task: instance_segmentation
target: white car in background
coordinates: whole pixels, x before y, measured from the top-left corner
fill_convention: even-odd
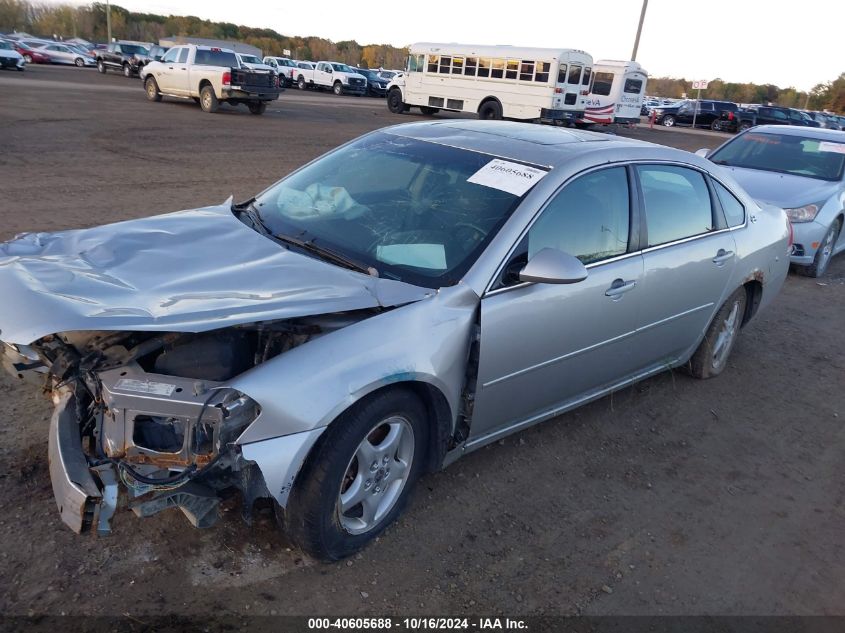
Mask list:
[[[13,68],[23,72],[26,63],[22,55],[15,50],[12,44],[5,41],[0,41],[0,67],[9,69]]]
[[[265,63],[258,57],[254,55],[239,53],[235,53],[242,67],[253,70],[262,70],[271,71],[277,73],[277,69]]]

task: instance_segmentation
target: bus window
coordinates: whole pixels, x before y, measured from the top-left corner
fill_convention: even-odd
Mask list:
[[[492,59],[492,63],[491,78],[503,78],[504,74],[504,70],[505,62],[503,59]]]
[[[590,82],[591,73],[591,69],[590,67],[586,67],[584,71],[583,77],[582,80],[582,85],[588,86]]]
[[[512,60],[508,59],[507,62],[506,79],[517,79],[519,64],[518,60]]]
[[[482,58],[484,59],[479,59],[479,63],[477,77],[490,77],[491,61],[489,58]]]
[[[643,84],[642,80],[628,78],[630,79],[626,79],[624,87],[624,92],[630,94],[638,94],[641,92]]]
[[[559,67],[557,83],[561,84],[566,83],[567,68],[567,64],[560,64]]]
[[[523,60],[520,67],[520,72],[519,79],[522,81],[532,81],[534,74],[534,61],[529,61]]]
[[[450,72],[451,60],[451,56],[441,56],[440,59],[439,73],[443,74],[447,74]]]
[[[424,55],[415,55],[411,54],[413,55],[409,55],[408,62],[408,72],[422,72],[424,69]]]
[[[549,79],[549,73],[551,64],[547,62],[538,62],[537,64],[536,73],[534,78],[535,82],[547,83]]]
[[[591,91],[593,94],[601,96],[606,96],[610,95],[612,85],[614,77],[613,73],[605,72],[596,72],[593,79],[593,87]]]
[[[458,74],[458,75],[462,74],[464,61],[462,57],[453,57],[452,62],[452,74]]]
[[[439,61],[439,55],[430,55],[428,59],[429,59],[428,64],[428,73],[436,73],[438,69]]]
[[[476,74],[476,70],[478,63],[478,59],[473,57],[468,57],[465,64],[464,69],[464,75],[473,76]]]
[[[571,65],[569,70],[567,83],[575,85],[579,84],[580,82],[582,67],[579,65]]]

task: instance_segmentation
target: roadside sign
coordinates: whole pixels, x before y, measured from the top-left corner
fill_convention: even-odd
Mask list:
[[[692,88],[694,89],[703,90],[707,89],[708,85],[708,80],[697,80],[692,82]]]
[[[283,55],[288,56],[292,55],[290,49],[283,49]]]

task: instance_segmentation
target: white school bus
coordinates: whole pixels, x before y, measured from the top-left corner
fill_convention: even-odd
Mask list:
[[[640,119],[640,111],[646,90],[647,74],[640,64],[634,61],[598,60],[594,64],[589,94],[586,99],[584,117],[579,123],[585,124],[638,123]]]
[[[428,43],[418,43],[410,46],[405,72],[394,78],[388,86],[387,104],[393,113],[407,112],[411,107],[418,107],[425,115],[444,110],[475,113],[481,119],[497,119],[542,120],[567,123],[575,121],[584,114],[584,100],[588,93],[593,61],[588,52],[572,49],[532,48]]]

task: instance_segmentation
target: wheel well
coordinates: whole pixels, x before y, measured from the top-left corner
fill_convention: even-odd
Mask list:
[[[501,109],[502,105],[499,99],[495,97],[489,96],[488,96],[481,101],[478,107],[478,111],[480,111],[482,107],[486,104],[490,102],[494,102],[498,104]]]
[[[210,81],[206,79],[204,79],[200,82],[199,87],[199,91],[203,91],[201,90],[206,86],[210,86],[212,85]]]
[[[763,288],[762,283],[757,279],[747,281],[744,285],[747,299],[746,303],[745,312],[741,325],[742,327],[749,322],[751,318],[755,315],[761,301]]]

